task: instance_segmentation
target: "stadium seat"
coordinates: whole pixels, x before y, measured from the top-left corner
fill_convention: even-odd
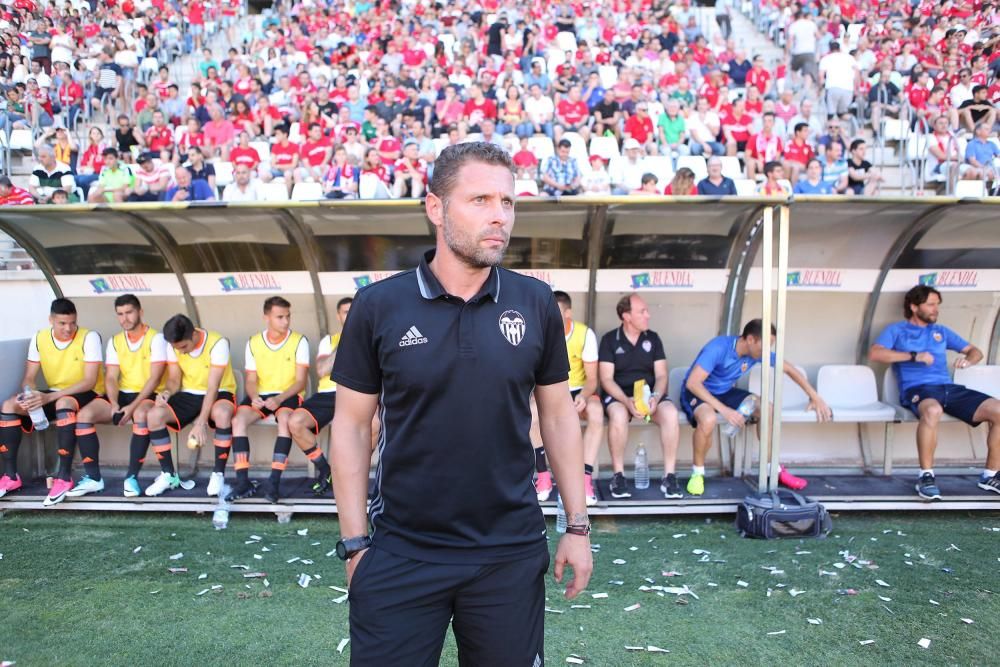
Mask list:
[[[801,387],[785,374],[780,415],[782,422],[797,423],[810,423],[816,421],[816,412],[807,409],[809,402],[808,396]],[[749,373],[748,390],[760,396],[761,392],[762,367],[756,364]],[[772,398],[775,387],[773,381],[774,370],[769,368],[772,378],[771,390]],[[805,369],[796,365],[796,369],[804,375],[806,375]]]
[[[536,181],[532,179],[517,179],[514,184],[515,195],[518,196],[526,195],[531,196],[537,196],[539,193],[538,185]]]
[[[665,112],[664,105],[657,101],[649,101],[647,104],[648,112],[651,119],[655,126],[659,119]]]
[[[541,164],[549,157],[555,154],[555,149],[552,140],[546,136],[534,136],[528,139],[528,149],[534,154]]]
[[[449,140],[447,136],[442,136],[432,140],[435,148],[435,155],[439,156],[444,149],[449,145]]]
[[[566,62],[566,58],[565,54],[562,50],[549,48],[546,53],[547,74],[552,78],[556,78],[558,75],[558,67]]]
[[[620,152],[617,139],[610,136],[595,136],[590,139],[589,155],[599,155],[608,160],[614,157],[620,156]]]
[[[385,184],[379,177],[374,174],[368,173],[362,173],[359,182],[359,199],[387,199],[391,198],[391,194]]]
[[[975,365],[970,367],[956,369],[954,375],[954,382],[970,389],[976,390],[994,397],[1000,397],[1000,365]]]
[[[692,170],[695,176],[695,183],[707,177],[707,165],[704,157],[700,156],[680,156],[677,160],[677,168],[686,167]]]
[[[883,119],[884,125],[884,137],[886,141],[898,141],[903,138],[905,129],[904,124],[900,119],[886,117]]]
[[[722,175],[734,180],[734,181],[745,178],[745,175],[739,161],[739,158],[734,156],[722,156],[720,159],[722,163]]]
[[[577,41],[574,33],[566,31],[557,33],[556,38],[556,42],[558,47],[563,51],[570,51],[575,52],[577,49]]]
[[[585,164],[589,169],[589,159],[586,144],[580,134],[576,132],[566,132],[561,136],[571,142],[570,156],[576,159],[582,169]]]
[[[261,183],[259,193],[264,201],[282,202],[289,200],[287,188],[283,182],[276,181],[272,181],[267,183]]]
[[[270,162],[271,154],[270,143],[266,141],[251,141],[248,145],[256,150],[260,158],[261,162]]]
[[[444,47],[446,54],[450,55],[454,53],[455,36],[452,34],[445,31],[437,35],[437,39]]]
[[[788,193],[793,193],[793,188],[791,182],[787,179],[778,179],[777,182],[785,188]]]
[[[977,198],[986,196],[986,190],[985,183],[981,180],[960,180],[956,182],[955,197],[973,197]]]
[[[324,199],[324,196],[322,184],[315,182],[303,182],[297,183],[293,186],[291,198],[294,201],[316,201]]]
[[[896,408],[878,400],[876,381],[874,373],[870,367],[858,365],[826,365],[819,369],[816,386],[817,391],[826,401],[833,413],[833,421],[837,423],[854,423],[859,425],[859,442],[865,467],[871,466],[871,456],[863,424],[868,423],[881,423],[885,425],[883,467],[891,472],[891,426],[898,418]]]
[[[298,143],[302,141],[301,128],[300,122],[296,121],[290,124],[289,131],[289,141],[294,143]]]
[[[688,370],[687,366],[675,367],[670,369],[668,380],[667,396],[672,403],[678,408],[678,418],[681,425],[689,424],[688,418],[680,408],[680,398],[683,387],[684,378]]]
[[[661,193],[668,183],[672,180],[674,173],[672,157],[667,156],[648,156],[642,159],[642,163],[644,170],[655,174],[658,180],[658,188]]]
[[[213,162],[216,176],[216,186],[220,189],[233,182],[234,166],[232,162],[224,161]]]
[[[606,88],[613,88],[618,81],[619,77],[619,73],[616,67],[611,65],[601,65],[598,70],[601,81],[601,85]]]
[[[756,184],[754,180],[742,178],[734,179],[737,195],[742,196],[756,196]]]

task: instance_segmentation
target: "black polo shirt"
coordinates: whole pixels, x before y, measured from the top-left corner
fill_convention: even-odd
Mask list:
[[[603,335],[599,347],[599,362],[609,362],[614,364],[614,380],[628,396],[631,396],[634,382],[643,378],[651,389],[655,383],[654,362],[666,359],[662,343],[658,335],[650,330],[640,333],[635,345],[629,341],[621,326]]]
[[[550,288],[542,282],[504,269],[493,268],[479,293],[467,302],[447,294],[428,266],[435,253],[431,249],[416,270],[401,273],[358,291],[348,316],[331,377],[340,385],[367,394],[380,393],[381,431],[376,479],[377,493],[369,509],[375,546],[402,557],[437,563],[493,563],[532,555],[545,548],[545,526],[532,482],[534,455],[528,435],[531,420],[529,396],[535,385],[548,385],[569,380],[563,323]]]

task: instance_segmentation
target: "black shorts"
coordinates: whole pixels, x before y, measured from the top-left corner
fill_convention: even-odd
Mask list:
[[[438,665],[447,627],[451,621],[457,645],[460,663],[464,665],[542,665],[545,594],[544,578],[549,566],[549,552],[543,548],[535,555],[508,562],[488,565],[428,563],[398,556],[374,546],[361,556],[349,588],[351,666],[418,665]]]
[[[576,397],[581,393],[582,389],[583,388],[579,389],[574,389],[570,390],[571,399],[575,401]]]
[[[748,141],[737,141],[736,143],[738,153],[739,152],[744,152],[746,149]]]
[[[100,396],[92,391],[86,391],[75,394],[68,395],[63,398],[72,399],[76,404],[76,412]],[[51,425],[55,425],[57,420],[56,411],[56,402],[52,402],[43,406],[44,413]],[[21,421],[21,428],[24,433],[29,433],[33,431],[33,425],[30,416],[25,415],[20,417]],[[41,393],[49,394],[53,392],[50,390],[42,390]]]
[[[248,409],[257,413],[262,420],[283,410],[293,411],[302,405],[302,400],[300,395],[296,394],[282,402],[277,411],[273,412],[266,408],[257,409],[252,406],[250,396],[245,397],[237,409]],[[278,394],[261,394],[260,397],[263,401],[277,395]]]
[[[176,432],[195,421],[201,412],[204,396],[181,391],[170,396],[167,406],[173,417],[167,424],[168,429]],[[235,406],[235,400],[232,393],[224,391],[219,391],[215,403],[227,402]],[[217,428],[210,416],[208,424],[212,429]]]
[[[314,423],[313,431],[316,435],[325,427],[332,422],[334,416],[336,399],[336,391],[331,391],[327,392],[318,392],[309,397],[298,409],[307,412],[311,417]]]
[[[138,393],[134,392],[128,392],[120,391],[118,395],[118,404],[120,408],[124,408],[132,404],[138,396]],[[112,424],[118,426],[123,415],[120,411],[112,415]],[[105,396],[98,397],[110,405],[110,400]],[[154,403],[153,399],[148,398],[143,401],[143,403]]]
[[[920,402],[926,399],[934,399],[940,403],[944,412],[972,426],[978,426],[979,422],[974,421],[975,413],[981,404],[992,397],[981,392],[956,384],[943,384],[941,385],[920,385],[906,389],[901,396],[900,400],[902,406],[910,410],[920,419],[919,406]]]
[[[704,402],[689,392],[686,387],[682,389],[681,398],[681,407],[684,413],[693,427],[697,427],[697,421],[694,415],[695,409]],[[728,407],[736,410],[746,397],[750,395],[748,391],[734,387],[726,392],[719,394],[713,394],[711,395]]]

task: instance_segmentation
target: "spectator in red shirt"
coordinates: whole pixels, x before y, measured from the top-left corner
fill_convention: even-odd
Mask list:
[[[648,106],[646,102],[642,101],[635,105],[636,113],[627,119],[624,126],[624,132],[626,139],[630,138],[634,139],[642,146],[646,148],[646,154],[655,154],[655,137],[653,124],[648,112]]]
[[[462,114],[462,120],[465,124],[465,128],[466,132],[481,132],[480,122],[485,118],[489,118],[496,121],[497,117],[497,109],[496,102],[485,97],[481,88],[478,84],[474,84],[469,87],[469,99],[465,102]]]
[[[0,206],[15,206],[34,205],[35,201],[28,191],[13,185],[9,177],[5,176],[0,176]]]
[[[734,156],[741,151],[745,151],[747,142],[750,136],[750,129],[753,122],[752,118],[745,110],[745,101],[739,97],[733,104],[731,110],[722,116],[721,120],[723,135],[725,139],[727,155]]]
[[[155,153],[160,154],[161,159],[168,160],[163,156],[163,152],[173,148],[174,144],[174,132],[172,128],[166,124],[163,112],[158,110],[153,113],[153,123],[145,132],[145,142],[148,150]]]
[[[187,9],[186,16],[188,25],[188,29],[194,40],[194,48],[200,51],[202,47],[205,19],[205,4],[199,0],[194,0],[187,4]]]
[[[746,84],[748,88],[752,86],[756,87],[761,94],[766,97],[771,91],[773,85],[772,76],[764,66],[764,59],[762,55],[755,55],[752,60],[752,66],[746,77]]]
[[[62,111],[67,113],[68,125],[71,129],[75,127],[77,117],[81,111],[84,96],[84,92],[82,86],[70,77],[66,76],[63,80],[58,89],[58,99]]]
[[[427,164],[418,156],[419,148],[415,141],[407,141],[403,149],[403,156],[395,162],[393,172],[393,197],[398,198],[420,198],[425,190],[427,179]]]
[[[321,126],[317,123],[313,123],[308,126],[307,137],[300,147],[300,167],[296,173],[296,182],[321,182],[326,172],[332,156],[332,146],[327,138],[323,135]]]
[[[383,163],[393,163],[398,160],[401,154],[401,145],[398,139],[390,133],[388,123],[382,117],[376,117],[375,122],[376,135],[371,142],[374,147],[378,150]]]
[[[250,136],[248,132],[241,131],[238,138],[239,144],[230,151],[230,160],[234,166],[243,165],[247,167],[252,172],[256,172],[261,162],[260,154],[255,148],[249,145]]]
[[[809,160],[815,156],[813,149],[808,142],[809,128],[808,123],[800,122],[794,127],[792,140],[786,144],[784,152],[784,165],[792,183],[796,183],[800,175],[808,164]]]
[[[578,132],[585,142],[588,141],[590,135],[588,125],[590,117],[587,105],[581,96],[582,91],[580,85],[572,85],[569,90],[568,96],[564,99],[560,100],[556,106],[556,124],[554,130],[554,140],[557,144],[564,132]]]
[[[783,153],[782,141],[775,131],[775,115],[769,111],[763,115],[763,122],[761,131],[756,135],[750,138],[748,142],[745,161],[748,179],[753,180],[766,164],[780,159]]]
[[[383,164],[380,156],[377,150],[373,148],[369,148],[366,152],[364,158],[360,176],[371,174],[375,175],[384,185],[388,186],[390,178],[389,172]]]
[[[513,156],[512,160],[516,170],[518,179],[531,180],[536,180],[538,168],[539,163],[538,159],[530,149],[528,144],[529,140],[526,136],[519,137],[519,149]]]
[[[228,154],[236,135],[236,129],[232,122],[225,118],[221,107],[217,104],[210,107],[209,112],[211,119],[204,127],[204,133],[206,140],[206,147],[212,151],[216,156],[221,156],[223,160],[228,161]]]
[[[299,165],[300,148],[298,144],[289,141],[288,126],[280,125],[274,128],[276,141],[271,147],[271,178],[284,178],[285,183],[290,191],[294,181],[294,173]]]

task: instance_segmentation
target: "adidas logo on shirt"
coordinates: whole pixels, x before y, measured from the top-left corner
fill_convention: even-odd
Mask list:
[[[401,339],[399,343],[399,347],[404,347],[416,345],[425,344],[429,342],[427,338],[423,336],[415,326],[411,326],[405,335]]]

